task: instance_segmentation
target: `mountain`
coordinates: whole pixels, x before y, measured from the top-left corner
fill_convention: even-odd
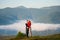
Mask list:
[[[40,31],[32,30],[32,35],[35,36],[44,36],[56,34],[60,34],[60,28],[59,28],[55,30],[48,30]],[[17,35],[18,31],[16,30],[4,29],[0,29],[0,36],[8,36]]]
[[[44,36],[56,34],[60,34],[60,28],[59,28],[55,30],[51,30],[47,29],[49,30],[39,31],[33,30],[32,33],[33,36]]]
[[[6,36],[17,35],[17,30],[13,30],[7,29],[0,29],[0,36]]]
[[[27,20],[25,19],[31,19],[35,22],[44,23],[49,23],[60,24],[60,6],[53,6],[49,7],[37,8],[27,8],[23,6],[19,6],[21,7],[12,8],[6,7],[8,8],[0,9],[0,25],[6,25],[11,24],[17,22],[17,20],[25,20],[23,19]]]
[[[54,23],[54,24],[59,24],[60,22],[59,20],[60,20],[60,10],[59,10],[60,9],[60,6],[46,7],[46,8],[42,8],[38,10],[37,12],[35,11],[35,13],[33,14],[34,15],[34,20],[38,22],[41,22],[41,23]],[[38,12],[38,13],[37,13]],[[35,14],[35,15],[34,14]]]

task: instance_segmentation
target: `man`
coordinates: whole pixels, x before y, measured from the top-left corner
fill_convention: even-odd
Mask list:
[[[31,21],[29,20],[28,19],[26,25],[25,23],[26,27],[26,34],[28,38],[29,36],[28,37],[29,34],[29,28],[30,30],[31,35],[32,37],[31,26]]]

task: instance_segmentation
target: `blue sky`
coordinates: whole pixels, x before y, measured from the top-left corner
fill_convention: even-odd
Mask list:
[[[60,0],[0,0],[0,8],[11,7],[24,6],[28,8],[39,8],[44,7],[53,6],[60,5]]]

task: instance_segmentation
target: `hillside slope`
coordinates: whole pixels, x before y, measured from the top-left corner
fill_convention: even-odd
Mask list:
[[[54,35],[42,36],[34,36],[27,38],[25,34],[25,37],[24,35],[20,35],[19,37],[17,37],[9,40],[60,40],[60,34],[52,34]],[[20,32],[20,34],[21,34],[21,33]]]

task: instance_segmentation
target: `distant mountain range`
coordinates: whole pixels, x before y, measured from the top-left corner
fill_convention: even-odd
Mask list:
[[[6,36],[17,35],[18,31],[17,33],[17,30],[5,29],[0,29],[0,36]]]
[[[55,34],[60,34],[60,28],[59,28],[55,30],[51,30],[47,29],[49,30],[39,31],[35,31],[37,30],[32,31],[32,35],[35,36],[45,36]]]
[[[60,34],[60,28],[59,28],[55,30],[48,30],[40,31],[32,30],[32,35],[35,36],[45,36],[55,34]],[[5,29],[0,29],[0,36],[8,36],[17,35],[18,31],[17,30]]]
[[[6,7],[8,8],[0,9],[0,25],[6,25],[11,24],[15,22],[17,21],[15,20],[22,20],[27,19],[31,19],[36,22],[43,23],[49,23],[60,24],[60,6],[53,6],[49,7],[37,8],[27,8],[23,6],[19,6],[21,7],[12,8]]]

